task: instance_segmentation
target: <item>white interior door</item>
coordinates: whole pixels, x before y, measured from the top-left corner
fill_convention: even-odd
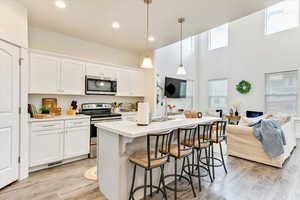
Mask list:
[[[2,41],[0,41],[0,83],[1,87],[0,92],[0,188],[1,188],[18,179],[18,166],[19,144],[19,116],[18,112],[19,102],[19,69],[18,62],[20,51],[19,53],[19,48],[13,46]]]

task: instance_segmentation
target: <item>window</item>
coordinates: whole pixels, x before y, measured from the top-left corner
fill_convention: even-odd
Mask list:
[[[266,9],[266,27],[265,34],[270,34],[282,31],[296,27],[299,25],[299,0],[286,0],[277,4]]]
[[[223,25],[210,30],[209,33],[209,50],[213,50],[219,48],[228,46],[228,24],[225,24]]]
[[[220,79],[218,80],[209,80],[208,83],[208,104],[209,108],[212,108],[226,110],[228,106],[227,105],[228,81],[225,79]]]
[[[265,100],[266,104],[266,112],[274,114],[278,113],[295,114],[297,113],[297,77],[298,71],[288,71],[290,72],[286,72],[274,73],[266,74],[266,90],[265,94],[266,94]]]

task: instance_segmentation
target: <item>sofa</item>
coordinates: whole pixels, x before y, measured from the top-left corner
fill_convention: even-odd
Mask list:
[[[241,121],[240,121],[239,125],[228,125],[226,129],[227,131],[227,151],[228,155],[248,160],[253,161],[280,168],[282,168],[287,159],[290,157],[293,151],[296,146],[296,137],[295,132],[293,126],[292,120],[288,117],[284,119],[284,117],[274,117],[271,115],[265,115],[260,117],[251,119],[250,118],[242,117]],[[266,153],[260,141],[256,139],[253,133],[253,128],[248,125],[255,120],[265,119],[263,118],[272,118],[280,124],[283,131],[284,131],[286,139],[286,143],[287,143],[284,147],[284,154],[274,159],[270,158]]]

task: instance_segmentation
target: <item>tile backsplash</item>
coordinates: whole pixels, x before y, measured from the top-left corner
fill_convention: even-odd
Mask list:
[[[67,108],[68,108],[73,100],[76,100],[78,104],[79,105],[83,103],[111,103],[115,101],[117,102],[128,103],[135,103],[138,101],[142,101],[143,99],[144,98],[130,97],[118,97],[114,96],[96,95],[73,96],[67,95],[31,95],[33,94],[29,95],[29,104],[31,104],[35,105],[38,109],[41,107],[42,103],[42,98],[57,98],[58,104],[58,106],[62,108],[63,115],[65,113],[66,113]]]

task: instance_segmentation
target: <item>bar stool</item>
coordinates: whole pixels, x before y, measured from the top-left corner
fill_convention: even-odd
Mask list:
[[[181,144],[181,139],[182,131],[184,134],[185,139],[187,136],[187,131],[196,131],[198,125],[194,125],[196,126],[185,128],[179,128],[177,132],[175,140],[175,144],[172,144],[170,148],[170,152],[165,149],[161,149],[161,152],[168,154],[169,152],[169,156],[174,159],[174,174],[171,174],[164,177],[164,178],[173,177],[174,177],[174,188],[173,188],[169,186],[165,186],[168,190],[174,191],[174,199],[177,200],[177,192],[187,191],[186,190],[190,188],[186,188],[180,191],[178,188],[178,183],[177,178],[181,179],[182,178],[186,180],[190,186],[191,186],[194,197],[196,197],[196,194],[194,189],[193,182],[190,170],[190,167],[189,168],[188,166],[189,173],[186,174],[188,174],[188,178],[185,177],[178,174],[177,173],[178,167],[177,169],[178,161],[179,159],[183,159],[187,158],[187,162],[189,166],[190,166],[189,156],[193,153],[193,148],[191,147],[185,146]]]
[[[183,146],[193,147],[194,150],[192,156],[193,161],[192,162],[192,172],[191,176],[197,177],[198,179],[199,187],[199,191],[200,193],[202,189],[201,182],[201,177],[203,177],[209,175],[211,182],[213,182],[212,175],[211,177],[210,167],[209,165],[205,166],[201,165],[201,153],[203,149],[205,151],[205,155],[206,163],[209,163],[209,151],[211,134],[212,128],[212,124],[210,123],[206,123],[208,124],[199,124],[197,129],[198,131],[187,133],[184,135],[186,136],[182,142]],[[190,173],[185,169],[190,166],[186,165],[185,164],[185,158],[182,165],[182,168],[181,175],[183,175],[183,172],[188,173]],[[201,168],[205,170],[208,174],[201,175],[200,170]],[[197,174],[193,172],[195,168],[197,170]],[[196,153],[196,164],[194,161],[195,155]]]
[[[212,167],[212,171],[213,179],[215,179],[215,167],[223,167],[226,174],[227,174],[227,170],[226,165],[224,159],[223,151],[222,147],[222,143],[223,141],[226,142],[227,138],[226,134],[226,130],[227,122],[224,120],[220,120],[215,122],[214,122],[212,126],[211,136],[209,140],[210,140],[209,157],[209,162],[207,163],[203,162],[204,158],[201,158],[201,163],[209,167]],[[214,144],[219,144],[220,154],[220,158],[215,157],[214,148]],[[215,163],[215,161],[220,163],[219,164]]]
[[[167,149],[169,152],[173,134],[173,130],[164,133],[156,134],[151,134],[147,135],[147,152],[135,152],[129,157],[129,161],[134,164],[133,173],[132,183],[129,198],[129,200],[134,200],[134,194],[139,190],[144,188],[144,199],[146,199],[147,193],[147,188],[150,188],[150,195],[152,198],[153,192],[153,188],[157,189],[157,191],[161,192],[164,198],[167,199],[167,195],[165,187],[164,172],[164,168],[165,164],[169,161],[169,153],[160,153],[159,150],[162,149]],[[134,188],[136,172],[136,167],[138,166],[145,169],[144,176],[144,185]],[[159,183],[159,187],[152,184],[152,170],[156,168],[161,168],[161,174]],[[150,173],[150,185],[147,184],[147,180],[148,170]],[[162,183],[163,185],[163,189],[159,188]],[[151,149],[152,146],[155,149]]]

